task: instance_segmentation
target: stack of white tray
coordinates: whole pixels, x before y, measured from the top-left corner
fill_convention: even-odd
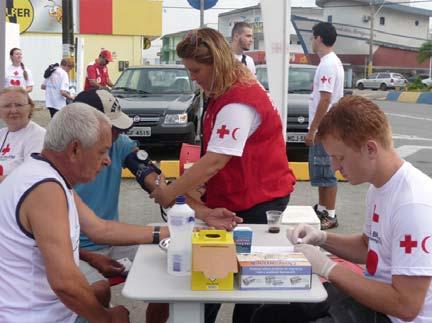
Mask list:
[[[320,230],[320,221],[315,212],[312,206],[302,206],[288,205],[286,209],[284,210],[281,221],[281,225],[294,226],[300,223],[305,223],[313,226]]]

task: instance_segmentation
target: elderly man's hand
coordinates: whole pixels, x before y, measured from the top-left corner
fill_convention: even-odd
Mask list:
[[[225,208],[217,208],[213,209],[210,209],[208,213],[204,216],[203,220],[205,221],[208,226],[213,227],[217,229],[223,229],[228,231],[232,231],[236,227],[238,223],[242,223],[243,219],[239,217],[233,212],[230,211]]]
[[[294,229],[290,228],[287,231],[287,237],[293,245],[300,243],[314,245],[319,246],[325,243],[327,239],[327,235],[325,231],[319,230],[307,224],[298,224]]]
[[[312,271],[317,274],[324,277],[324,278],[328,279],[329,275],[331,271],[337,264],[334,262],[317,248],[317,247],[310,245],[303,244],[299,244],[294,246],[294,251],[298,252],[302,252],[312,265]]]
[[[115,276],[121,274],[124,270],[125,269],[123,265],[115,260],[107,256],[101,254],[95,253],[93,253],[90,260],[89,259],[89,264],[93,267],[97,269],[100,273],[106,277],[110,277]]]
[[[128,323],[130,322],[129,317],[129,311],[124,306],[120,305],[118,306],[112,307],[108,309],[107,310],[111,319],[111,322],[114,323]]]

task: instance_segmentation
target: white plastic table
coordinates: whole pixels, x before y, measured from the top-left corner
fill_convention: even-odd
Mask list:
[[[265,290],[243,291],[236,288],[232,291],[191,291],[190,277],[179,277],[168,275],[167,270],[167,254],[156,245],[140,245],[122,292],[125,297],[133,299],[156,303],[170,303],[169,307],[170,311],[169,322],[174,323],[199,323],[204,322],[204,303],[279,303],[302,302],[319,302],[326,299],[327,294],[318,277],[313,274],[311,290]],[[285,236],[285,229],[277,234],[267,233],[267,225],[244,225],[253,228],[253,245],[260,246],[285,246],[289,245],[288,241]]]

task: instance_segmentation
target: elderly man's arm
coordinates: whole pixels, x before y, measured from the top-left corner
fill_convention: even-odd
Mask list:
[[[141,226],[111,221],[104,220],[95,215],[95,214],[79,197],[76,193],[74,195],[79,214],[81,229],[90,239],[96,243],[102,244],[121,245],[126,245],[145,244],[152,243],[154,239],[154,226]],[[169,231],[167,226],[160,227],[159,240],[169,236]]]
[[[123,313],[123,322],[127,322],[127,310],[122,307],[107,310],[99,303],[82,273],[74,262],[70,231],[66,196],[61,186],[55,182],[47,182],[39,185],[26,197],[20,209],[19,215],[21,224],[33,235],[44,259],[48,282],[53,290],[62,302],[74,312],[84,317],[91,322],[111,322],[114,316]]]

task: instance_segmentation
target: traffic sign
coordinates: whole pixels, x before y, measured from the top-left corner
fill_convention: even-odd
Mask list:
[[[206,10],[211,8],[214,6],[215,6],[218,1],[219,0],[204,0],[204,10]],[[190,5],[194,8],[200,10],[200,0],[187,0]]]

